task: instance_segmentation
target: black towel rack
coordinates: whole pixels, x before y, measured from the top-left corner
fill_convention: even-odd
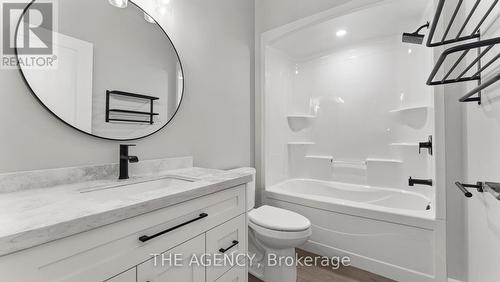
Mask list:
[[[478,182],[475,184],[463,184],[459,182],[456,182],[455,185],[464,193],[465,197],[470,198],[474,195],[466,189],[468,188],[477,189],[478,192],[482,193],[486,191],[490,192],[493,196],[495,199],[500,200],[500,183],[488,182]]]
[[[478,8],[482,0],[476,0],[470,10],[465,11],[466,16],[464,21],[458,24],[459,28],[456,34],[450,35],[450,31],[456,22],[457,16],[460,11],[464,6],[464,0],[458,0],[453,13],[440,39],[435,39],[437,26],[442,18],[443,10],[447,1],[445,0],[439,0],[435,14],[430,29],[426,45],[429,47],[435,47],[474,39],[478,39],[478,42],[469,43],[447,49],[442,54],[427,81],[427,85],[438,85],[469,81],[478,81],[478,86],[471,90],[458,101],[463,102],[477,102],[481,105],[481,91],[492,85],[500,79],[500,73],[494,75],[487,80],[483,82],[481,74],[496,61],[500,58],[500,54],[497,54],[483,66],[480,60],[496,45],[500,43],[500,37],[486,40],[481,40],[481,34],[480,29],[497,5],[500,0],[496,0],[492,1],[485,13],[480,15],[481,17],[477,23],[470,23],[476,12],[482,10]],[[441,80],[435,80],[435,76],[448,56],[458,52],[462,52],[458,58]],[[472,49],[477,49],[477,57],[461,72],[456,77],[450,78],[453,72],[466,56]],[[477,70],[471,75],[467,75],[471,68],[477,64]],[[473,31],[465,34],[465,30],[468,25]]]
[[[154,105],[153,101],[160,99],[157,97],[139,94],[120,91],[112,90],[114,91],[106,90],[106,122],[114,121],[115,122],[124,122],[141,123],[145,123],[154,124],[154,119],[153,121],[154,116],[158,116],[160,114],[154,112]],[[149,100],[150,104],[150,112],[121,109],[110,109],[110,95],[116,95],[148,100]],[[149,116],[149,120],[138,120],[122,118],[111,118],[111,113],[123,114],[142,115]]]
[[[455,185],[464,193],[465,197],[469,198],[473,196],[473,194],[466,189],[469,188],[477,189],[478,192],[484,192],[483,185],[483,183],[482,182],[478,182],[478,183],[474,185],[470,184],[463,184],[459,182],[455,182]]]
[[[460,97],[459,101],[462,102],[478,101],[478,103],[481,104],[481,91],[498,81],[500,80],[500,73],[494,76],[487,81],[481,84],[477,87],[470,91],[465,95],[461,98]],[[476,94],[480,95],[479,96],[475,98],[470,98]]]
[[[475,12],[476,12],[481,0],[477,0],[471,9],[467,14],[467,16],[465,20],[460,27],[456,35],[452,36],[448,40],[450,30],[454,23],[457,15],[460,9],[462,8],[463,0],[459,0],[452,16],[447,26],[443,35],[440,40],[434,41],[435,33],[438,24],[441,18],[443,9],[445,5],[446,0],[439,0],[434,18],[431,25],[430,31],[426,45],[429,47],[435,47],[464,41],[481,37],[480,36],[480,28],[496,6],[500,0],[496,0],[492,2],[492,3],[484,15],[483,15],[470,34],[464,34],[464,30],[470,22],[471,19]]]
[[[500,73],[492,77],[487,81],[483,83],[481,81],[481,73],[489,67],[500,58],[500,53],[495,56],[485,64],[481,66],[481,59],[494,47],[500,43],[500,37],[464,44],[450,48],[444,51],[438,60],[427,81],[427,85],[438,85],[469,81],[478,81],[478,86],[459,99],[460,102],[477,102],[481,105],[481,91],[499,80],[500,80]],[[444,76],[441,80],[436,80],[436,75],[446,59],[449,55],[462,52],[460,56]],[[472,62],[468,64],[466,68],[455,77],[450,77],[453,72],[469,52],[474,49],[477,49],[478,55]],[[471,69],[476,64],[478,67],[477,71],[470,75],[466,75]],[[479,95],[476,97],[471,97],[477,94]]]

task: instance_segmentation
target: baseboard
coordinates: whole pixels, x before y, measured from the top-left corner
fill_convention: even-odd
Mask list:
[[[329,257],[340,256],[348,256],[351,260],[351,265],[357,268],[371,272],[397,281],[420,282],[437,282],[435,277],[432,277],[426,274],[403,268],[365,257],[361,256],[328,246],[310,240],[304,245],[300,247],[309,252]]]
[[[462,282],[462,281],[450,278],[448,278],[448,282]]]

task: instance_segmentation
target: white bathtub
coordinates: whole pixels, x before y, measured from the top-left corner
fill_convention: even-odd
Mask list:
[[[436,281],[437,263],[441,263],[435,255],[438,249],[444,247],[439,245],[437,238],[438,232],[444,232],[444,223],[436,220],[432,200],[420,194],[402,190],[306,179],[292,179],[266,188],[266,200],[268,204],[297,212],[309,218],[313,225],[313,235],[303,249],[326,256],[346,255],[350,257],[354,266],[383,275],[398,281]]]

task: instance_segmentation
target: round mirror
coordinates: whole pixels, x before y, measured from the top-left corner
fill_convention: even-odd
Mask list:
[[[19,21],[15,39],[17,56],[22,76],[36,98],[53,114],[67,124],[85,133],[101,138],[115,140],[132,140],[148,136],[162,129],[174,117],[182,101],[184,82],[182,66],[177,52],[167,34],[153,18],[131,1],[123,0],[72,0],[70,1],[53,1],[50,6],[43,6],[47,2],[32,1],[24,11]]]

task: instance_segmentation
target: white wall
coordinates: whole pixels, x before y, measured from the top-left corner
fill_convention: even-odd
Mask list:
[[[444,155],[443,167],[443,171],[444,178],[441,193],[445,194],[446,214],[446,256],[448,277],[460,281],[466,281],[466,262],[465,213],[464,209],[465,205],[465,200],[463,194],[455,187],[454,182],[463,179],[463,154],[457,153],[462,150],[463,133],[462,132],[463,122],[462,105],[457,102],[463,88],[463,84],[451,84],[444,87],[439,85],[435,87],[437,95],[441,95],[443,104],[441,108],[444,111],[439,113],[444,131],[443,137],[445,141],[443,145],[444,152],[440,151],[436,153]],[[436,32],[436,40],[440,39],[446,24],[452,16],[455,8],[450,5],[446,5],[443,11],[443,19]],[[434,48],[436,60],[448,46]],[[463,21],[465,17],[464,12],[460,12],[457,17],[457,22]],[[448,71],[453,63],[447,61],[442,71]],[[449,34],[457,34],[457,27],[453,27]],[[448,3],[456,3],[454,0]]]
[[[178,50],[184,67],[186,83],[185,96],[179,112],[170,125],[152,137],[135,142],[138,146],[132,149],[132,153],[138,155],[140,159],[151,159],[174,156],[192,155],[197,166],[220,168],[230,168],[240,166],[248,166],[253,164],[253,113],[252,109],[253,92],[254,20],[253,16],[254,2],[250,0],[172,0],[167,13],[160,21],[171,37],[174,44]],[[78,132],[62,123],[48,113],[31,95],[21,79],[17,70],[0,70],[1,99],[0,108],[0,172],[7,172],[114,162],[118,161],[118,143],[98,139]],[[152,6],[157,1],[141,0],[135,2]]]
[[[488,94],[483,106],[479,106],[475,103],[465,104],[459,103],[458,99],[465,94],[467,84],[451,84],[444,87],[437,87],[443,91],[445,108],[446,154],[446,209],[447,231],[447,254],[448,276],[459,281],[481,282],[498,281],[499,269],[492,263],[499,260],[500,240],[494,222],[492,218],[496,217],[497,222],[500,214],[495,208],[498,204],[491,201],[490,195],[474,193],[473,199],[466,199],[453,183],[457,181],[473,183],[477,181],[499,181],[498,174],[498,166],[493,165],[498,162],[498,145],[486,142],[484,140],[500,140],[498,126],[493,120],[500,117],[499,111],[493,110],[495,93]],[[492,2],[483,0],[471,21],[469,29],[473,28]],[[466,11],[462,8],[455,22],[463,22],[469,10],[477,2],[473,0],[466,0]],[[454,11],[453,5],[445,5],[444,14],[445,23],[450,19]],[[490,30],[486,35],[483,27],[483,38],[490,38],[494,36]],[[458,24],[451,29],[450,34],[457,34]],[[499,10],[497,6],[490,18],[494,19]],[[445,70],[449,69],[453,62],[449,61],[445,66]],[[465,62],[458,67],[458,71],[462,71],[465,66]],[[498,48],[490,53],[494,55],[498,54]],[[482,27],[489,26],[489,19]],[[449,4],[456,4],[456,1],[449,1]],[[483,62],[488,60],[487,55]]]
[[[465,166],[466,172],[465,181],[472,183],[479,181],[500,182],[500,86],[498,82],[483,92],[483,102],[480,107],[475,103],[471,103],[464,106],[466,119],[465,128]],[[500,272],[498,265],[500,258],[500,201],[496,200],[491,194],[473,192],[474,196],[467,200],[466,210],[467,220],[468,282],[494,282],[499,280]],[[500,12],[497,6],[492,16],[481,29],[483,38],[491,38],[500,36],[500,20],[492,21]],[[482,74],[483,80],[500,71],[500,64],[496,63]],[[497,46],[488,53],[481,62],[485,63],[500,52],[500,47]],[[488,5],[482,5],[479,9],[479,14],[484,13]],[[475,1],[466,0],[468,7],[472,6]],[[475,86],[472,82],[468,89]],[[464,91],[459,93],[463,95]]]
[[[267,148],[268,172],[266,183],[277,183],[285,180],[289,177],[288,154],[289,149],[287,145],[290,140],[289,126],[286,117],[288,113],[288,106],[286,101],[293,91],[293,69],[294,65],[291,59],[284,53],[269,46],[266,50],[266,74],[267,82],[265,88],[267,93],[273,93],[266,97],[266,102],[273,106],[266,109],[266,123],[268,127],[266,137]]]
[[[326,10],[350,1],[352,0],[255,0],[256,33],[260,34],[261,33],[286,24]]]

